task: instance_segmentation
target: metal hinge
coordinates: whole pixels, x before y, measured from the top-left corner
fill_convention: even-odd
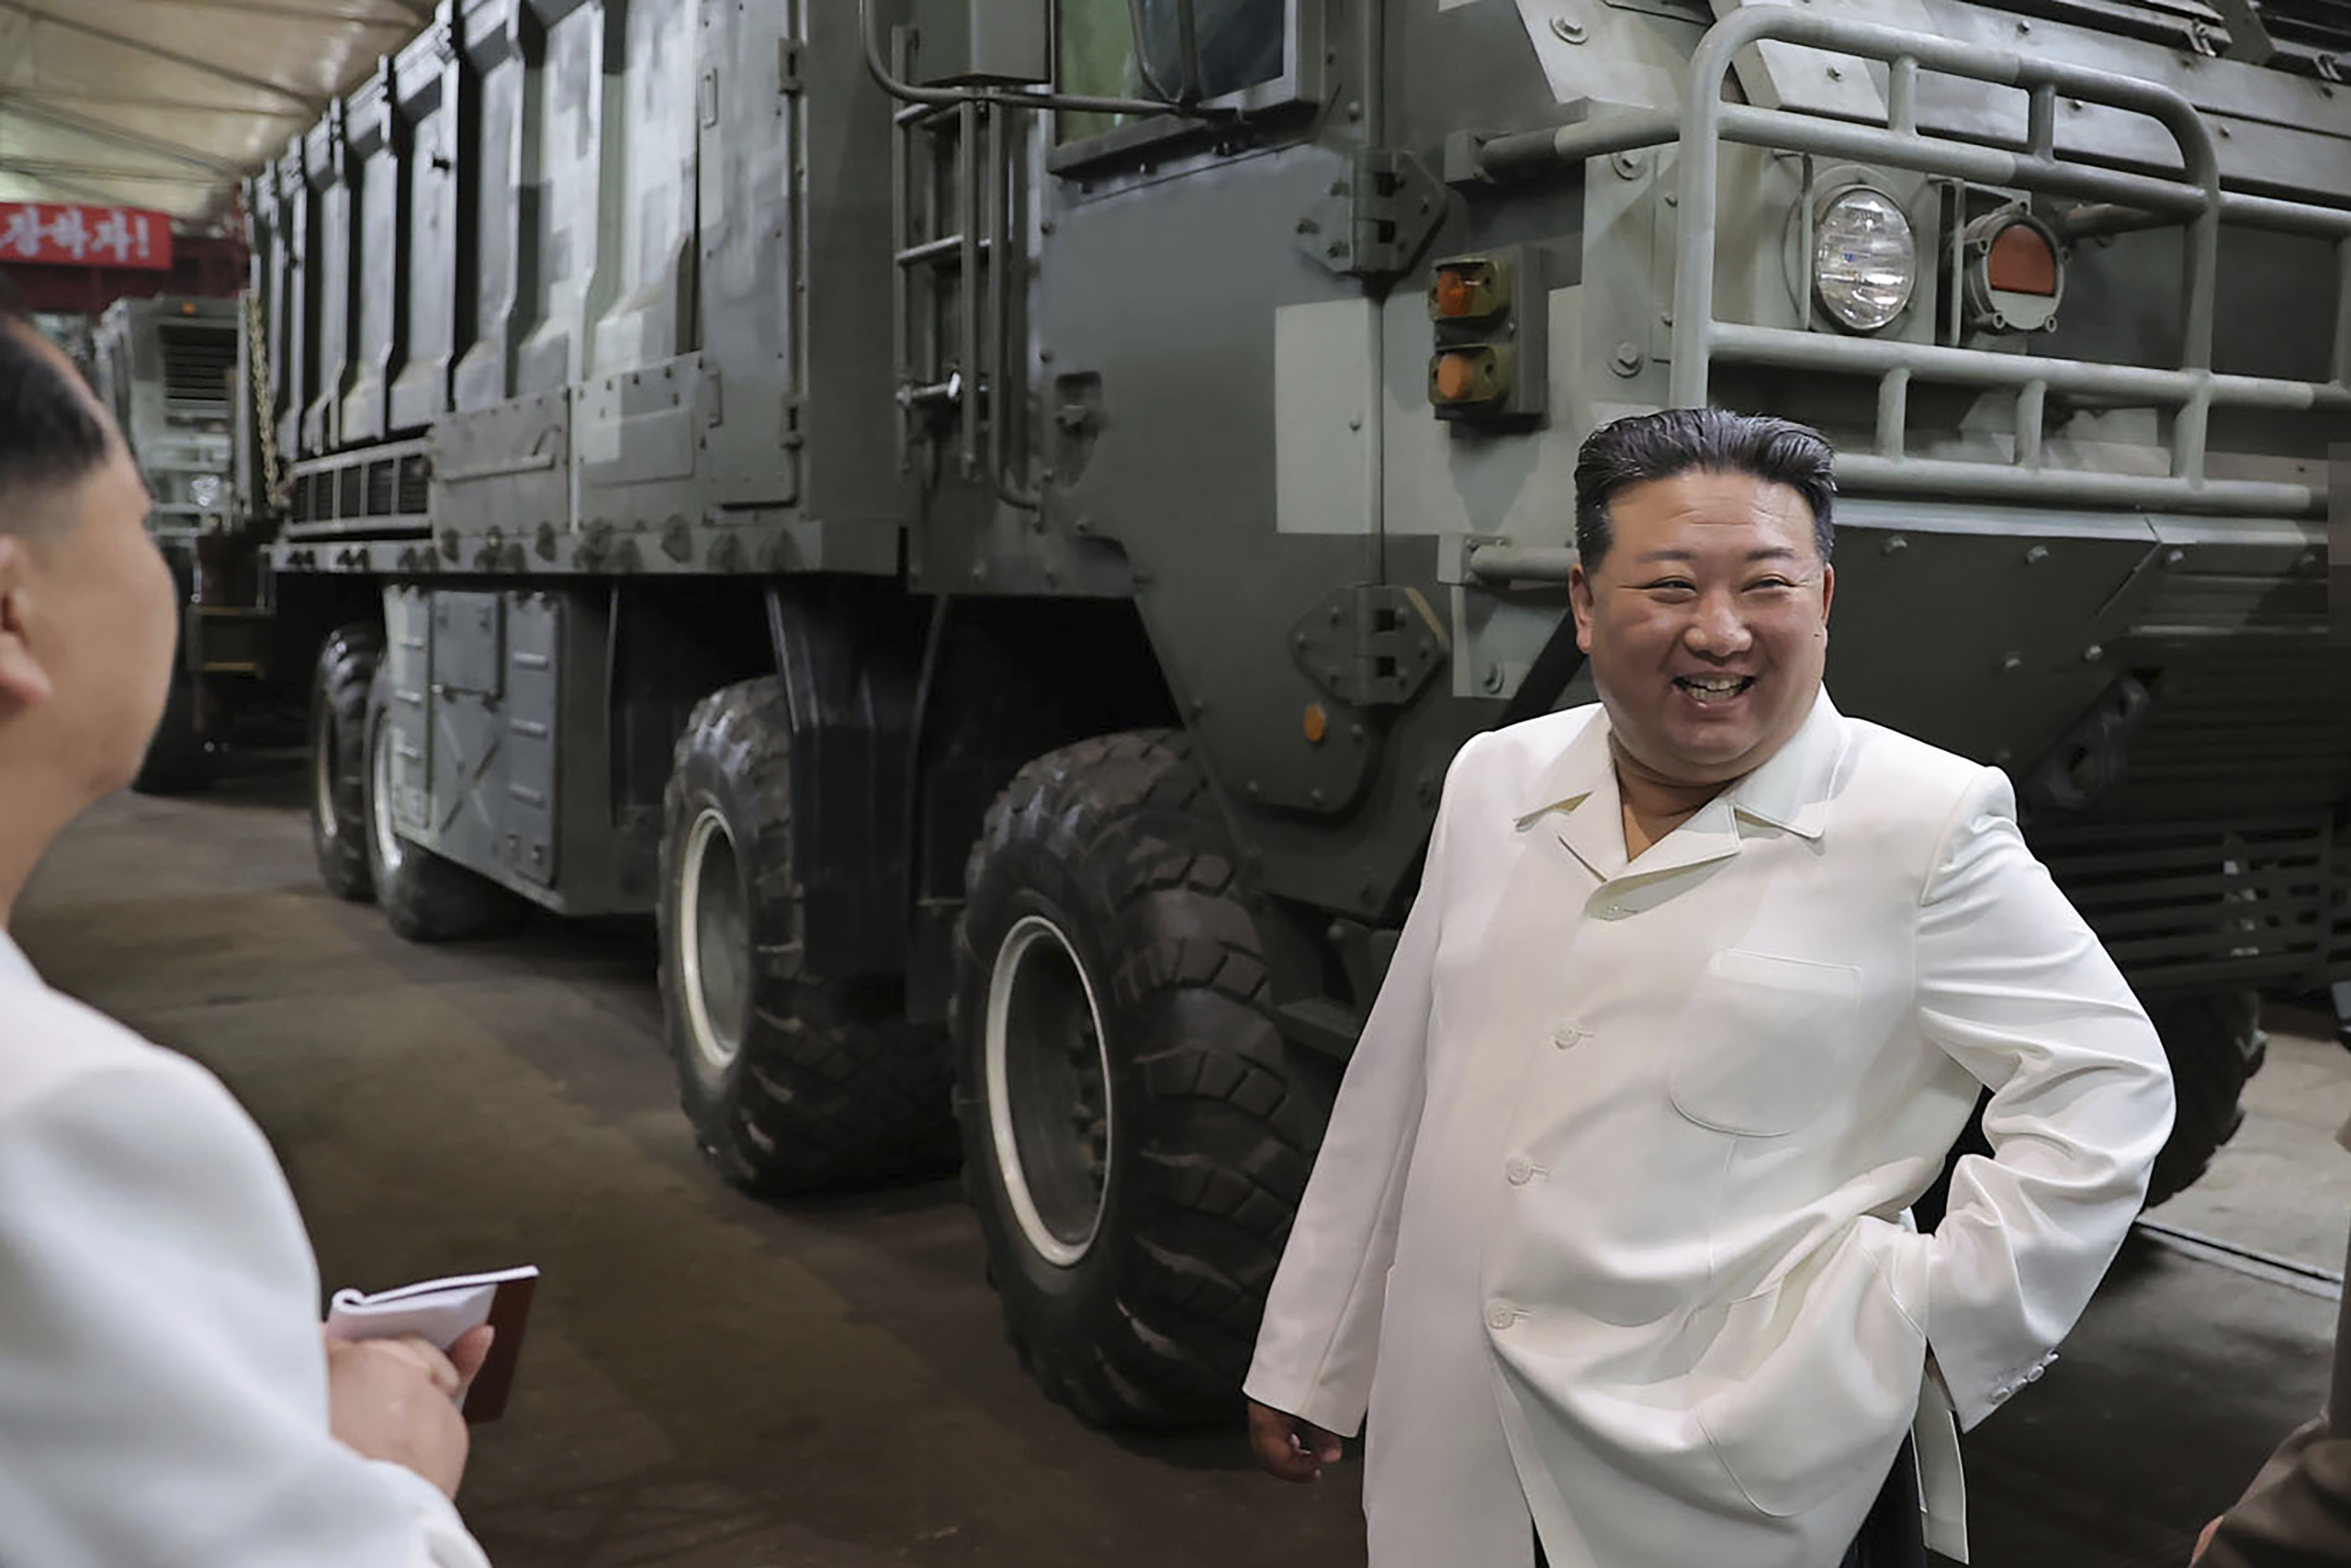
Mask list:
[[[1447,214],[1450,193],[1416,158],[1408,152],[1374,150],[1357,152],[1349,172],[1335,179],[1325,196],[1297,222],[1296,235],[1298,246],[1334,273],[1364,277],[1389,277],[1406,272]]]
[[[1291,627],[1292,654],[1308,675],[1337,700],[1359,706],[1402,704],[1411,699],[1449,656],[1449,638],[1421,592],[1412,588],[1362,584],[1335,590]]]
[[[789,37],[778,38],[778,90],[780,96],[796,96],[803,90],[803,46],[800,40]]]

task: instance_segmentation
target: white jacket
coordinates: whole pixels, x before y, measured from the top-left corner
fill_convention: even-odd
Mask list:
[[[1915,1425],[1932,1545],[1965,1558],[1956,1435],[2041,1374],[2121,1244],[2172,1117],[2161,1044],[2112,961],[2021,840],[2005,776],[1836,712],[1825,695],[1784,749],[1628,864],[1604,715],[1587,706],[1475,738],[1451,768],[1419,896],[1359,1045],[1269,1301],[1247,1393],[1345,1435],[1371,1413],[1364,1480],[1374,1568],[1524,1568],[1532,1511],[1553,1568],[1822,1568],[1838,1562]],[[1941,1228],[1921,1236],[1905,1221],[1976,1103],[1980,1084],[1995,1090],[1983,1124],[1999,1158],[1962,1161]]]
[[[0,1564],[26,1568],[487,1568],[448,1500],[411,1470],[363,1458],[330,1436],[316,1265],[290,1191],[262,1134],[212,1075],[44,986],[9,938],[0,934]]]

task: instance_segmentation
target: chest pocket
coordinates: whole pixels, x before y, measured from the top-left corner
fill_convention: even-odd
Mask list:
[[[1822,964],[1729,948],[1714,953],[1696,984],[1667,1052],[1667,1090],[1677,1110],[1695,1123],[1721,1132],[1757,1136],[1786,1134],[1805,1124],[1836,1087],[1830,1080],[1850,1052],[1861,990],[1861,971],[1855,967]]]

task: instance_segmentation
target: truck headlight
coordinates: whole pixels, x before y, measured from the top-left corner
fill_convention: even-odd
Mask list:
[[[1813,260],[1815,286],[1822,306],[1843,326],[1856,332],[1875,331],[1887,325],[1907,307],[1917,280],[1917,258],[1915,234],[1903,210],[1886,193],[1865,185],[1853,185],[1834,193],[1823,205],[1816,219]]]

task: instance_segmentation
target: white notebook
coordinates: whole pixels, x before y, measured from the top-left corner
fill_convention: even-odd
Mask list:
[[[369,1295],[350,1288],[336,1291],[331,1299],[325,1326],[329,1338],[347,1341],[416,1336],[446,1352],[462,1334],[486,1322],[495,1322],[498,1332],[487,1359],[461,1405],[470,1422],[496,1419],[506,1405],[538,1269],[527,1265],[493,1272],[436,1279]]]

